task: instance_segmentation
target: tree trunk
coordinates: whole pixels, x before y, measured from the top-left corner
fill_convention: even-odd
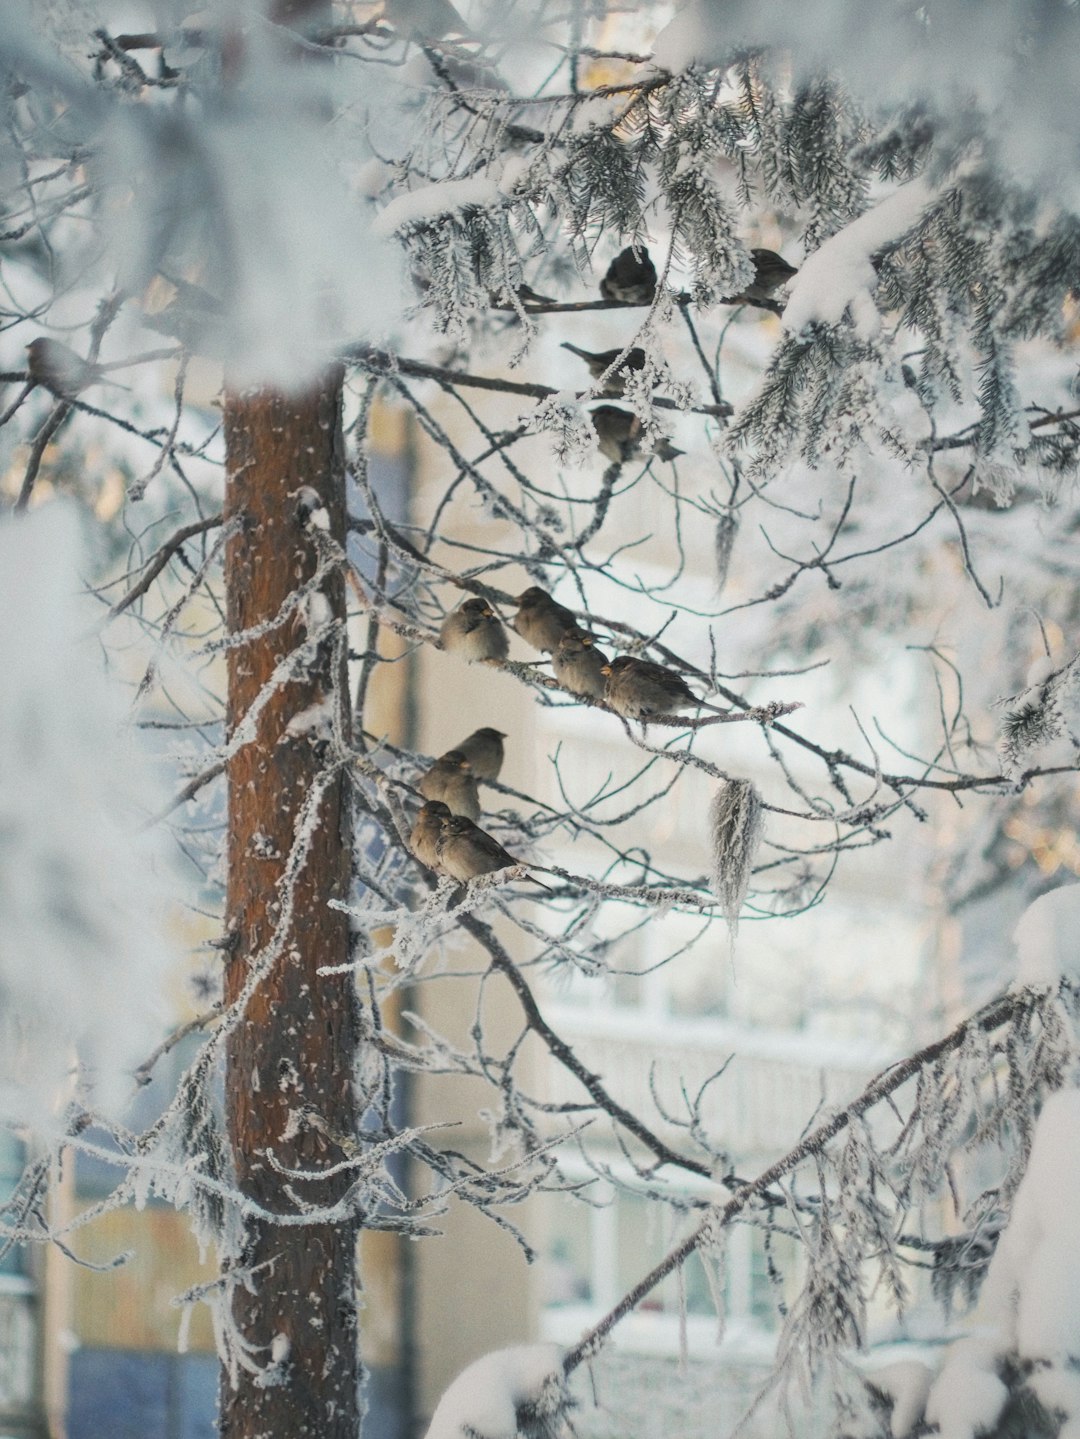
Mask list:
[[[328,901],[347,897],[350,874],[346,797],[329,738],[329,716],[348,728],[344,577],[335,567],[319,586],[323,600],[289,607],[290,598],[318,570],[321,529],[308,525],[296,491],[310,485],[329,514],[329,535],[344,547],[345,515],[340,371],[305,392],[288,395],[266,389],[227,394],[225,519],[240,522],[225,551],[227,618],[230,636],[268,623],[268,630],[228,650],[228,733],[232,737],[257,700],[262,705],[251,736],[228,761],[227,1003],[255,984],[226,1051],[225,1104],[237,1186],[267,1211],[289,1216],[305,1206],[334,1204],[346,1190],[350,1176],[296,1181],[277,1169],[318,1171],[344,1158],[335,1138],[358,1133],[353,1067],[358,1034],[353,977],[317,973],[348,959],[348,922]],[[292,1227],[251,1221],[233,1267],[252,1271],[250,1286],[237,1286],[232,1315],[263,1373],[240,1369],[236,1388],[224,1373],[220,1398],[220,1432],[231,1439],[355,1439],[359,1432],[359,1363],[356,1327],[356,1220]],[[289,678],[267,691],[273,672],[291,659],[300,660]],[[309,635],[333,617],[329,637],[315,645]]]

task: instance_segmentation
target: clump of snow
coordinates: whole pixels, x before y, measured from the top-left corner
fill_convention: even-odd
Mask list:
[[[493,180],[481,176],[455,180],[445,180],[404,193],[392,200],[381,210],[372,227],[373,232],[380,237],[388,237],[405,228],[469,206],[483,207],[494,204],[500,199],[499,185]]]
[[[707,66],[717,59],[722,49],[717,29],[717,17],[711,14],[705,0],[692,0],[658,33],[653,49],[653,61],[657,67],[676,74],[695,64]]]
[[[172,956],[163,921],[167,900],[154,840],[138,832],[145,814],[160,809],[166,798],[140,769],[124,736],[124,707],[104,674],[92,625],[99,612],[79,596],[82,549],[74,509],[59,501],[0,527],[0,675],[0,1081],[0,1117],[41,1125],[55,1108],[79,1063],[86,1102],[117,1109],[132,1091],[131,1073],[161,1037],[163,974]]]
[[[866,1375],[868,1382],[892,1401],[889,1429],[893,1439],[905,1439],[923,1418],[934,1373],[927,1365],[918,1360],[902,1360],[873,1370]]]
[[[317,737],[329,737],[332,733],[334,710],[333,696],[328,696],[295,714],[286,725],[285,733],[291,735],[311,734]],[[320,594],[316,593],[309,598],[308,626],[310,630],[326,622],[320,611],[315,611],[315,601],[320,601],[328,617],[330,613],[329,602]]]
[[[1037,1369],[1031,1376],[1029,1383],[1037,1398],[1048,1412],[1057,1412],[1068,1416],[1058,1433],[1057,1439],[1080,1439],[1080,1375],[1072,1370],[1052,1367],[1048,1369]]]
[[[933,190],[920,178],[903,185],[875,207],[839,231],[807,258],[790,286],[783,319],[785,329],[795,335],[814,322],[836,326],[850,308],[857,331],[869,339],[881,325],[872,294],[877,279],[871,257],[911,229],[934,196]]]
[[[1057,667],[1052,659],[1046,655],[1042,655],[1031,663],[1025,677],[1025,688],[1031,689],[1043,684],[1051,677]]]
[[[1064,1090],[1048,1097],[1038,1120],[1027,1170],[1016,1196],[1009,1224],[1002,1236],[984,1284],[984,1302],[1014,1322],[1016,1346],[1021,1357],[1064,1363],[1068,1357],[1080,1358],[1080,1208],[1076,1197],[1080,1190],[1080,1090]]]
[[[1009,1224],[1001,1237],[984,1283],[977,1313],[978,1331],[953,1346],[927,1400],[926,1418],[940,1425],[942,1439],[970,1439],[996,1422],[1008,1392],[997,1372],[1000,1359],[1009,1352],[1051,1366],[1038,1382],[1071,1423],[1080,1419],[1075,1386],[1067,1382],[1071,1363],[1080,1357],[1080,1208],[1075,1201],[1080,1185],[1080,1091],[1071,1088],[1049,1096],[1038,1120],[1028,1166],[1014,1202]]]
[[[969,1439],[992,1428],[1001,1413],[1008,1396],[1007,1388],[997,1373],[997,1364],[1002,1350],[991,1340],[978,1335],[960,1340],[951,1347],[941,1373],[930,1389],[926,1406],[926,1419],[940,1428],[940,1439]]]
[[[468,1366],[448,1387],[437,1405],[425,1439],[468,1439],[474,1434],[487,1439],[514,1439],[518,1432],[518,1412],[522,1406],[543,1404],[550,1394],[565,1397],[561,1349],[554,1343],[514,1346],[491,1352]]]
[[[1063,978],[1080,979],[1080,883],[1058,887],[1037,898],[1028,905],[1015,927],[1014,934],[1018,957],[1016,985],[1038,987],[1054,986]]]

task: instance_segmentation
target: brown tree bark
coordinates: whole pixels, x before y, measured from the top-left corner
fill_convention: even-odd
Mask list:
[[[231,636],[268,623],[267,633],[240,642],[228,652],[228,731],[232,737],[257,700],[261,706],[252,736],[228,761],[227,1002],[233,1004],[260,974],[226,1051],[225,1105],[236,1183],[243,1193],[274,1214],[296,1214],[303,1205],[331,1205],[343,1195],[349,1176],[295,1181],[274,1166],[318,1172],[344,1158],[333,1136],[355,1136],[359,1119],[352,1079],[357,1036],[353,977],[319,975],[319,967],[344,963],[348,956],[348,919],[328,901],[346,898],[351,871],[342,771],[334,774],[327,730],[289,722],[323,704],[349,722],[344,643],[310,638],[331,614],[342,638],[346,597],[341,572],[333,567],[319,589],[325,600],[290,607],[290,597],[317,571],[320,532],[307,524],[296,494],[301,485],[316,491],[330,518],[329,534],[344,546],[345,514],[340,371],[306,392],[289,395],[266,389],[226,395],[226,518],[240,525],[226,547],[227,626]],[[220,1432],[231,1439],[355,1439],[359,1432],[359,1364],[356,1327],[357,1219],[287,1228],[263,1221],[249,1223],[235,1266],[252,1271],[251,1289],[238,1286],[232,1313],[264,1375],[240,1370],[237,1388],[224,1373],[220,1396]],[[300,660],[287,682],[272,682],[275,667]]]

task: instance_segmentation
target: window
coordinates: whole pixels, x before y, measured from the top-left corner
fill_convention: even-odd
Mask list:
[[[24,1146],[9,1132],[0,1130],[0,1205],[10,1198],[21,1175],[25,1161]],[[24,1246],[14,1244],[0,1260],[0,1275],[20,1275],[24,1273],[26,1254]]]
[[[553,1196],[551,1201],[543,1270],[545,1313],[552,1322],[544,1327],[556,1339],[560,1314],[572,1325],[587,1321],[587,1313],[595,1316],[611,1306],[697,1224],[701,1210],[692,1207],[682,1212],[634,1190],[597,1182],[587,1190],[591,1202]],[[769,1231],[749,1224],[731,1225],[719,1274],[713,1258],[695,1255],[682,1266],[682,1274],[669,1275],[637,1308],[639,1324],[651,1325],[655,1343],[676,1342],[684,1287],[685,1311],[692,1332],[698,1320],[703,1341],[712,1346],[716,1335],[715,1290],[722,1294],[726,1330],[742,1329],[765,1337],[776,1332],[782,1323],[784,1303],[793,1295],[798,1276],[798,1242],[780,1226]],[[705,1266],[712,1267],[712,1282]]]

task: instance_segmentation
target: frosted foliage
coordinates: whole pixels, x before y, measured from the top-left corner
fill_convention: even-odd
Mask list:
[[[1029,904],[1018,922],[1014,931],[1018,962],[1016,981],[1018,985],[1054,986],[1063,978],[1080,979],[1080,884],[1064,885],[1043,895]]]
[[[476,1435],[486,1439],[514,1439],[521,1430],[539,1432],[550,1426],[528,1420],[549,1413],[555,1421],[565,1406],[561,1364],[561,1350],[555,1344],[536,1344],[510,1347],[487,1354],[470,1365],[450,1384],[437,1405],[425,1439],[470,1439]]]
[[[860,0],[784,0],[765,6],[746,0],[716,5],[711,0],[691,0],[658,35],[653,52],[656,65],[675,73],[695,64],[708,66],[745,44],[775,46],[782,50],[800,80],[824,71],[839,73],[865,104],[906,103],[922,100],[954,110],[960,144],[973,102],[985,111],[1004,160],[1026,179],[1060,177],[1069,204],[1080,200],[1068,172],[1076,167],[1077,145],[1072,100],[1080,75],[1080,55],[1070,31],[1072,6],[1064,3],[1042,5],[1035,13],[1008,0],[988,0],[977,9],[951,0],[934,0],[924,5],[863,5]]]
[[[0,1117],[41,1123],[69,1084],[77,1054],[97,1104],[116,1108],[131,1091],[130,1074],[159,1036],[161,985],[169,950],[163,931],[164,888],[153,861],[158,842],[136,836],[145,811],[162,803],[123,740],[121,709],[101,670],[90,629],[95,613],[78,599],[81,548],[74,511],[58,503],[0,529],[0,608],[7,619],[0,631],[0,915]]]
[[[748,889],[754,861],[762,834],[762,808],[760,795],[751,781],[733,780],[724,784],[714,799],[710,811],[710,822],[713,850],[713,887],[722,904],[729,929],[733,935],[737,929],[740,911]]]

